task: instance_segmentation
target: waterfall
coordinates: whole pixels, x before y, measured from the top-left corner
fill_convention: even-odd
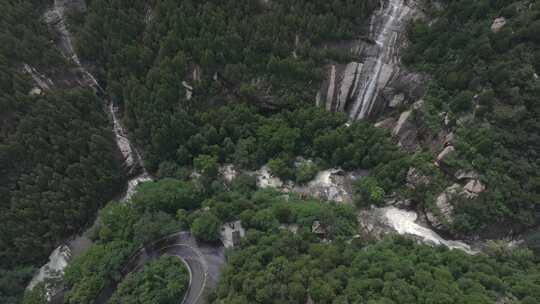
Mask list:
[[[106,107],[113,124],[113,132],[115,136],[115,141],[124,159],[124,165],[129,170],[129,174],[134,175],[138,170],[140,173],[134,176],[128,181],[127,189],[119,201],[123,202],[129,200],[134,193],[137,185],[143,182],[152,180],[144,166],[142,157],[130,141],[124,128],[121,122],[118,118],[118,109],[112,101],[105,99]],[[57,41],[57,45],[64,57],[73,62],[76,66],[82,76],[76,82],[82,87],[87,87],[91,88],[98,93],[104,92],[95,77],[82,65],[80,60],[76,53],[72,43],[72,37],[65,24],[65,5],[67,4],[65,0],[55,0],[52,8],[45,12],[44,17],[45,22],[54,30],[56,31],[60,39]],[[35,275],[27,288],[31,289],[37,284],[62,272],[73,257],[82,252],[90,246],[92,242],[88,237],[89,233],[99,223],[97,218],[92,227],[81,235],[75,237],[66,244],[60,246],[53,251],[49,257],[49,262],[40,268],[39,272]],[[49,297],[53,296],[54,291],[48,290]],[[30,70],[31,68],[25,66],[25,69]]]
[[[412,0],[389,0],[386,4],[381,3],[380,11],[377,11],[370,21],[370,35],[374,38],[376,50],[376,56],[365,59],[363,73],[366,73],[366,79],[361,86],[358,94],[349,113],[350,120],[366,119],[373,109],[374,103],[380,92],[386,85],[392,76],[399,62],[397,45],[400,32],[404,30],[404,25],[412,10],[407,4]],[[380,26],[375,25],[375,20],[380,20]]]

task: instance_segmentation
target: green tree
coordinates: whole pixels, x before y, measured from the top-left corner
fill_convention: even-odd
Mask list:
[[[152,261],[145,265],[142,271],[129,274],[118,286],[110,300],[110,303],[117,304],[133,303],[142,304],[170,304],[177,303],[178,299],[182,299],[187,290],[189,283],[189,276],[187,268],[184,264],[178,257],[170,256],[164,256]]]
[[[208,212],[204,212],[199,215],[193,222],[191,226],[191,231],[196,238],[200,240],[211,242],[219,240],[219,231],[221,224],[220,220],[213,214]]]
[[[355,193],[357,196],[356,200],[357,204],[363,206],[367,206],[371,204],[381,204],[384,199],[385,193],[384,189],[380,187],[378,182],[375,178],[371,177],[364,177],[359,180],[355,185]]]

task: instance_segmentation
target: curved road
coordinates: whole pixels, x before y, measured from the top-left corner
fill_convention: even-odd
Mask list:
[[[156,250],[157,256],[165,255],[176,256],[180,258],[187,266],[190,274],[190,283],[187,291],[181,303],[184,304],[192,304],[201,303],[205,291],[213,288],[217,283],[220,269],[224,262],[224,248],[221,246],[214,246],[199,244],[193,238],[190,233],[182,232],[175,235],[174,243],[161,247]]]
[[[214,288],[218,281],[221,268],[225,261],[224,248],[222,244],[206,244],[197,242],[193,236],[188,232],[181,232],[165,237],[140,249],[134,254],[121,271],[124,277],[133,272],[141,269],[144,265],[147,262],[165,255],[175,256],[180,258],[186,265],[190,274],[190,283],[187,291],[183,299],[178,303],[185,304],[199,304],[203,303],[205,293]],[[117,286],[106,286],[99,294],[94,303],[99,304],[107,303]]]

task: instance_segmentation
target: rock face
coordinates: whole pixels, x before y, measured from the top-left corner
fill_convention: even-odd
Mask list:
[[[458,196],[462,189],[459,184],[453,184],[453,185],[444,190],[436,199],[435,204],[435,211],[433,212],[430,211],[426,212],[426,216],[431,225],[437,228],[442,230],[446,229],[448,225],[453,223],[453,213],[454,209],[451,202],[454,198]]]
[[[429,177],[428,177],[420,172],[420,171],[413,167],[411,167],[408,171],[406,179],[407,183],[407,187],[411,188],[409,189],[414,189],[421,186],[426,185],[427,185],[431,182]]]
[[[40,73],[33,67],[27,64],[23,64],[23,71],[30,76],[39,90],[38,96],[44,90],[49,90],[54,87],[54,83],[50,78],[45,75]],[[37,91],[33,90],[31,91],[35,92]],[[31,95],[35,95],[37,94],[33,94]]]
[[[506,24],[507,22],[506,18],[502,17],[501,17],[494,19],[494,20],[491,26],[491,31],[495,33],[499,32]]]
[[[337,109],[334,110],[344,112],[346,103],[355,95],[358,89],[359,79],[363,64],[355,62],[351,62],[346,66],[341,83],[340,89],[337,98]]]
[[[375,110],[381,107],[378,100],[384,100],[382,91],[391,84],[396,86],[395,94],[402,94],[394,100],[392,96],[381,106],[385,107],[389,102],[394,107],[405,102],[406,98],[411,97],[413,101],[421,96],[417,86],[411,84],[418,83],[422,86],[418,80],[421,76],[400,71],[399,54],[408,22],[420,13],[415,0],[388,0],[380,2],[379,10],[375,12],[370,20],[370,32],[368,38],[360,39],[351,47],[351,53],[362,58],[362,63],[352,62],[346,65],[332,65],[328,67],[327,78],[317,96],[318,104],[324,104],[327,109],[333,111],[343,111],[348,113],[351,120],[364,119],[370,117]]]

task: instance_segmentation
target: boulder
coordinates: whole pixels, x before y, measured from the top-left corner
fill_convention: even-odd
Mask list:
[[[479,180],[477,179],[473,179],[468,182],[464,187],[464,189],[463,193],[467,198],[472,199],[478,197],[480,193],[484,192],[486,190],[486,186]]]
[[[41,95],[43,91],[42,90],[42,89],[38,87],[34,87],[30,90],[29,95],[35,96],[33,95]]]
[[[444,163],[446,158],[455,152],[455,150],[454,146],[447,146],[437,157],[437,163],[439,164]]]
[[[477,179],[479,178],[479,174],[473,170],[469,170],[459,169],[454,175],[457,180]]]
[[[399,147],[404,151],[408,152],[412,152],[416,150],[417,146],[417,139],[418,131],[414,119],[413,110],[409,110],[402,113],[395,126],[392,131],[393,137],[397,139]]]
[[[491,31],[495,33],[499,32],[502,28],[506,25],[507,21],[505,17],[499,17],[495,19],[494,20],[491,26]]]
[[[412,127],[413,127],[410,121],[412,115],[412,111],[408,109],[408,111],[403,112],[400,116],[397,123],[392,132],[393,137],[394,136],[399,136]]]

